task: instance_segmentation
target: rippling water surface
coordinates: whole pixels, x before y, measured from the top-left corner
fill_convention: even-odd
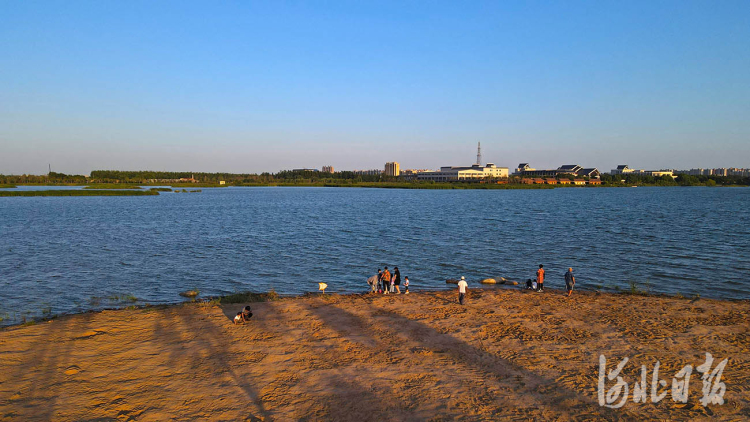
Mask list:
[[[201,193],[167,193],[154,197],[60,197],[0,198],[0,315],[6,324],[20,321],[24,317],[127,305],[129,294],[138,298],[137,304],[179,302],[178,292],[197,287],[203,297],[247,290],[264,291],[272,288],[285,295],[317,290],[317,282],[326,282],[332,292],[359,292],[365,289],[365,280],[383,265],[397,265],[416,289],[446,289],[445,279],[465,275],[472,285],[481,278],[502,276],[520,281],[532,277],[539,263],[546,265],[548,287],[563,287],[563,272],[572,265],[580,288],[626,289],[632,281],[655,292],[722,298],[750,298],[750,188],[569,188],[549,190],[414,190],[322,188],[203,188]]]

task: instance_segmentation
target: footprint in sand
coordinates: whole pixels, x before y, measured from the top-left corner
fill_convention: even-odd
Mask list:
[[[77,374],[79,371],[80,373],[80,369],[78,366],[74,365],[68,367],[64,372],[65,375],[69,375],[69,376]]]
[[[107,331],[94,329],[86,332],[79,336],[71,338],[74,340],[78,340],[87,339],[103,334],[106,334],[106,332]]]

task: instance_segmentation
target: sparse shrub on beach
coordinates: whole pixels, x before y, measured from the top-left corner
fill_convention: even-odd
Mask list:
[[[138,301],[138,298],[133,295],[128,293],[129,294],[120,294],[122,295],[115,294],[108,297],[109,300],[115,302],[134,302]]]
[[[632,295],[648,296],[649,295],[649,291],[643,289],[638,287],[638,284],[634,281],[629,281],[628,284],[628,290],[624,293]]]
[[[232,294],[220,297],[219,299],[220,303],[235,303],[258,302],[275,301],[280,299],[280,296],[275,292],[272,288],[268,293],[239,292]]]

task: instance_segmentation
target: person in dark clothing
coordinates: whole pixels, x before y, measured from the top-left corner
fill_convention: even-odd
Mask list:
[[[253,315],[250,306],[245,306],[245,307],[242,312],[242,318],[244,322],[248,322]]]
[[[383,289],[382,279],[383,273],[381,269],[378,269],[377,282],[377,291],[378,293],[382,293]]]
[[[401,294],[400,288],[401,280],[400,272],[398,268],[399,267],[394,267],[393,282],[393,284],[398,294]]]
[[[575,277],[573,276],[573,272],[572,268],[569,268],[565,275],[564,274],[567,292],[567,296],[569,296],[572,294],[573,288],[575,284]]]
[[[526,284],[526,290],[533,290],[533,284],[532,279],[527,279]]]

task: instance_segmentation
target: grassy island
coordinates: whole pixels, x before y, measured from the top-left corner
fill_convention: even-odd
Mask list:
[[[96,184],[91,184],[83,188],[86,189],[111,190],[112,189],[132,189],[136,190],[138,189],[142,189],[140,186],[132,184],[108,183],[94,183]]]
[[[73,196],[147,196],[159,195],[158,191],[152,190],[68,190],[41,190],[37,191],[0,191],[0,197],[35,197],[44,196],[48,197]]]

